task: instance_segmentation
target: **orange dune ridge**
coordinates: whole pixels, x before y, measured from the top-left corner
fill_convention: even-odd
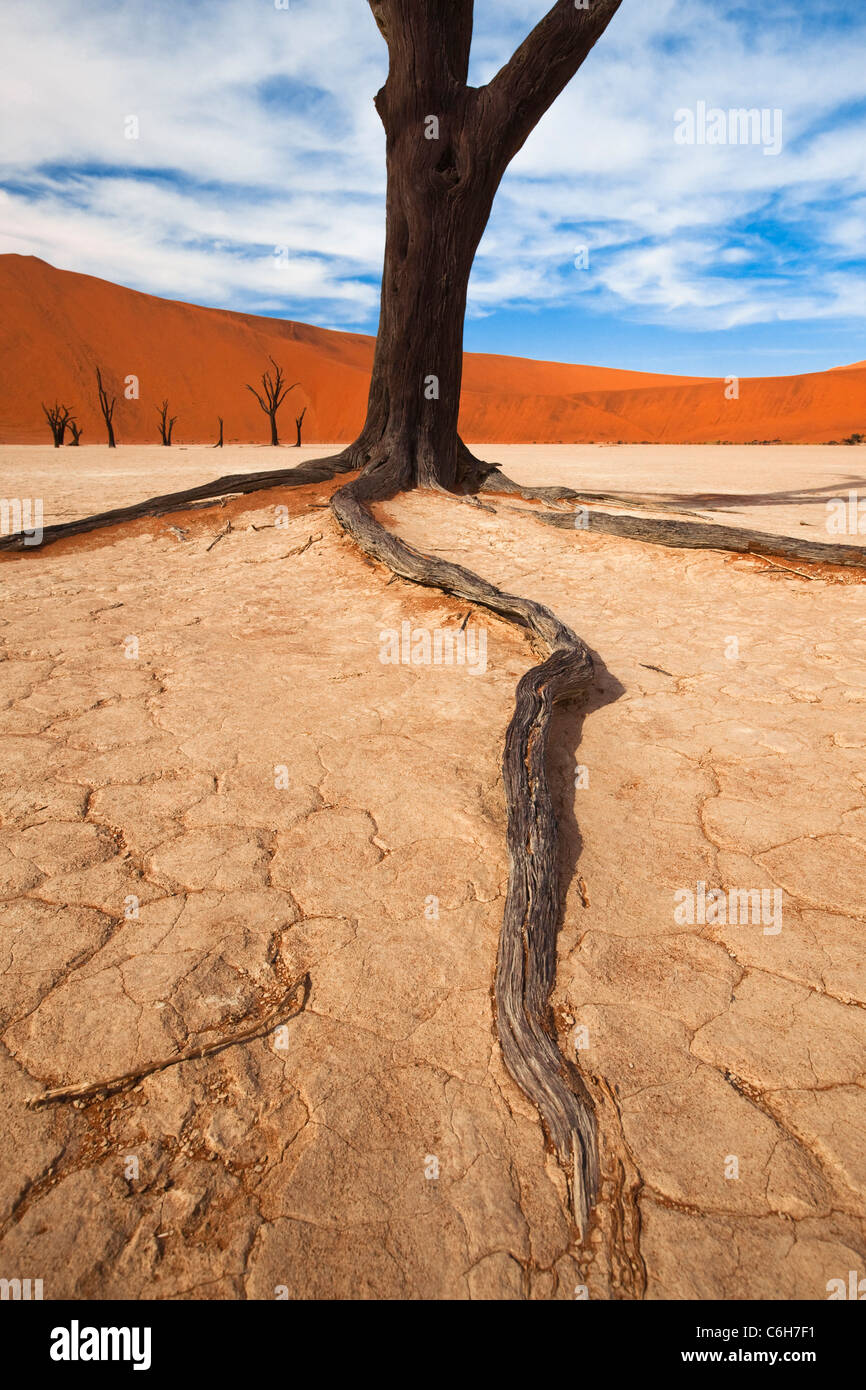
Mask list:
[[[294,417],[306,406],[303,441],[344,442],[355,437],[363,423],[374,345],[372,337],[160,299],[89,276],[57,269],[35,256],[0,255],[0,443],[51,443],[41,404],[58,400],[71,406],[83,429],[82,444],[104,443],[105,431],[96,400],[95,365],[117,396],[114,421],[118,443],[159,443],[156,408],[165,397],[176,420],[175,443],[198,443],[216,440],[220,414],[225,420],[225,442],[268,442],[268,422],[244,384],[258,383],[271,355],[284,369],[288,383],[298,382],[279,414],[281,441],[295,443]],[[821,443],[866,431],[866,363],[802,376],[740,379],[738,400],[727,400],[722,379],[691,378],[469,353],[465,358],[460,424],[464,439],[508,443],[687,443],[767,441]],[[124,380],[138,377],[139,399],[125,399]]]

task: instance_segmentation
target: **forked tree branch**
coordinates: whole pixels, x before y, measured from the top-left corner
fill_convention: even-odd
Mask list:
[[[482,116],[482,139],[497,151],[497,160],[504,168],[522,146],[535,126],[578,70],[619,9],[623,0],[588,0],[588,8],[578,8],[574,0],[557,0],[550,11],[531,32],[510,59],[480,93]]]
[[[265,395],[264,398],[256,388],[248,384],[247,387],[257,399],[263,412],[272,417],[288,393],[300,384],[296,382],[290,386],[285,386],[282,368],[276,363],[273,357],[268,357],[274,368],[273,377],[269,371],[262,374],[262,382]]]
[[[43,411],[51,429],[55,447],[59,447],[63,444],[66,427],[73,428],[74,418],[69,407],[58,402],[48,408],[43,401],[42,406]]]

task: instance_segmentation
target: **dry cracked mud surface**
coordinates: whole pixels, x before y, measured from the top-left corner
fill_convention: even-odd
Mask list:
[[[543,526],[528,506],[494,498],[490,512],[441,495],[411,494],[375,509],[406,540],[551,607],[597,654],[592,698],[557,709],[549,768],[560,820],[565,901],[554,1002],[561,1050],[577,1058],[599,1107],[603,1187],[591,1230],[581,1246],[569,1218],[564,1180],[534,1112],[501,1064],[491,992],[508,863],[499,761],[516,682],[535,658],[528,640],[504,620],[396,579],[359,555],[324,507],[329,488],[263,493],[200,511],[137,523],[0,562],[0,1072],[0,1276],[43,1278],[46,1298],[558,1298],[827,1298],[826,1281],[866,1269],[863,950],[866,835],[866,587],[855,578],[770,572],[762,560],[676,550]],[[458,629],[466,621],[487,636],[487,670],[382,663],[380,633],[401,628]],[[677,921],[675,893],[702,884],[726,890],[782,890],[782,928]],[[28,1109],[42,1090],[116,1078],[222,1038],[229,1045],[209,1057],[175,1062],[110,1094]],[[310,997],[293,1017],[286,994],[307,973]],[[261,1021],[264,1035],[231,1044]]]

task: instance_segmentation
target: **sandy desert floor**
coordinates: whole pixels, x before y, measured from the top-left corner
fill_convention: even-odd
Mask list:
[[[578,1059],[599,1106],[604,1185],[590,1234],[581,1246],[569,1221],[563,1175],[545,1147],[540,1121],[500,1063],[490,997],[508,864],[499,762],[517,680],[536,659],[527,639],[503,620],[473,609],[468,627],[487,634],[487,670],[381,663],[383,630],[459,628],[468,605],[400,581],[364,559],[338,529],[320,488],[264,492],[196,512],[143,521],[0,560],[0,1029],[0,1276],[43,1278],[46,1298],[558,1298],[826,1298],[828,1280],[866,1274],[863,937],[866,926],[866,588],[858,575],[787,574],[759,559],[673,549],[543,526],[530,506],[495,497],[489,512],[431,493],[399,497],[377,513],[410,541],[552,607],[594,650],[598,674],[591,700],[557,710],[550,767],[561,826],[565,903],[554,1004],[561,1049]],[[737,524],[825,539],[825,500],[857,486],[859,449],[488,448],[520,480],[646,492]],[[48,523],[273,462],[271,449],[6,449],[0,451],[3,496],[43,496]],[[308,971],[312,990],[298,1016],[203,1059],[175,1062],[106,1098],[28,1109],[43,1088],[115,1078],[274,1019],[289,987]],[[782,891],[782,928],[677,921],[675,893],[698,887]],[[327,450],[283,450],[286,465]]]

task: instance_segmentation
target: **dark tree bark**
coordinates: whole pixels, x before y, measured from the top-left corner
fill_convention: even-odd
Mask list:
[[[177,417],[168,417],[168,402],[166,398],[157,409],[159,420],[160,435],[162,444],[167,447],[171,446],[173,425],[176,421]]]
[[[117,397],[112,396],[110,401],[102,380],[101,369],[97,366],[96,373],[98,388],[99,405],[106,425],[108,436],[108,448],[115,448],[116,444],[113,423],[113,415]]]
[[[387,470],[392,486],[405,487],[417,484],[456,489],[473,461],[458,439],[463,329],[469,274],[501,177],[537,122],[579,67],[619,7],[621,0],[593,0],[589,9],[577,9],[573,0],[559,0],[498,74],[482,89],[466,85],[473,21],[473,0],[368,0],[390,51],[389,75],[375,102],[385,129],[387,169],[386,240],[379,325],[366,423],[354,447],[360,462]]]
[[[277,412],[286,395],[297,386],[297,382],[290,386],[285,386],[282,369],[271,356],[270,360],[274,369],[273,374],[266,370],[262,376],[262,393],[248,383],[247,388],[257,399],[263,412],[269,417],[271,433],[270,445],[275,447],[279,445],[277,426]]]
[[[218,417],[219,425],[219,436],[217,441],[213,447],[223,447],[224,444],[223,435],[224,424],[223,417]]]
[[[51,429],[54,447],[58,448],[63,445],[66,428],[73,428],[73,418],[70,412],[70,408],[56,401],[52,407],[47,407],[43,401],[42,406],[43,411]],[[77,434],[75,440],[77,444]]]
[[[69,425],[69,429],[73,437],[69,447],[78,447],[81,436],[83,432],[83,428],[72,418],[70,418]]]
[[[296,447],[301,447],[301,429],[303,420],[306,413],[307,407],[304,407],[300,415],[295,419],[297,434],[296,443]]]

